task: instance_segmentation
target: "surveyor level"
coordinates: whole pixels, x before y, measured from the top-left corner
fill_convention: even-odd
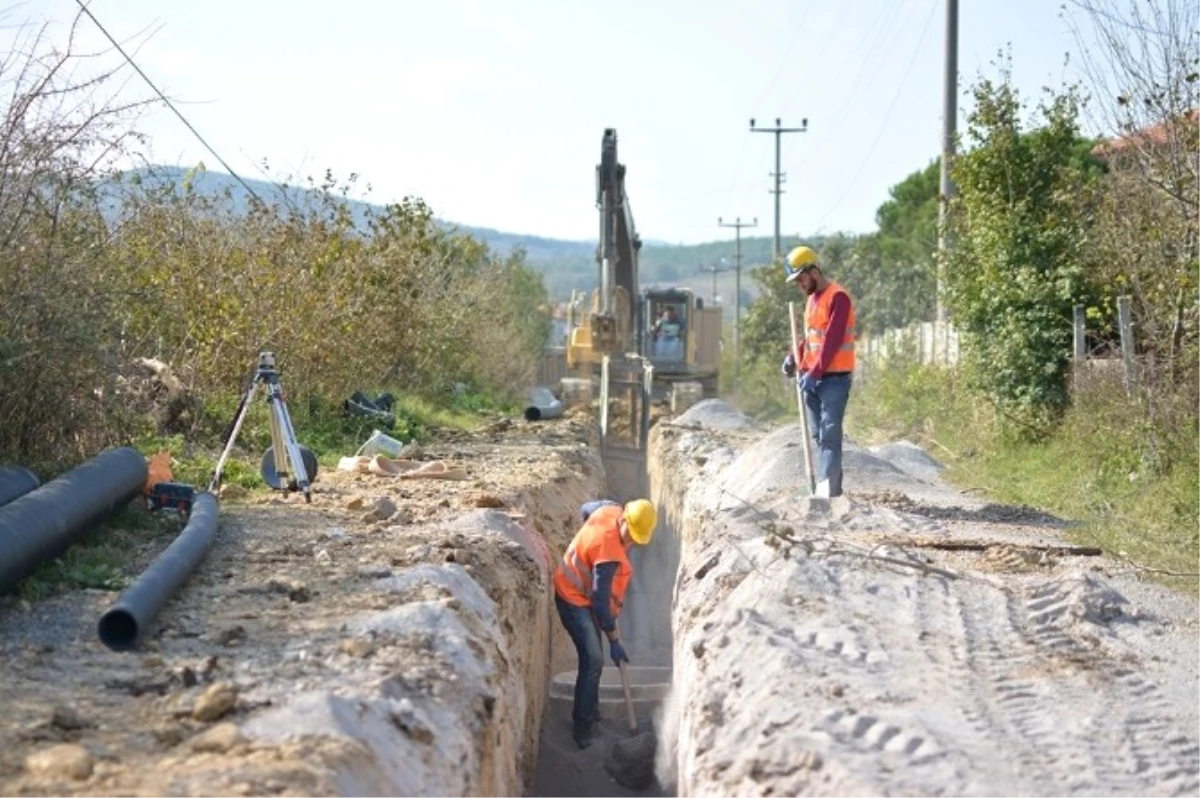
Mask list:
[[[260,353],[254,375],[246,392],[241,399],[234,423],[209,485],[208,492],[218,495],[224,468],[246,416],[255,392],[262,388],[269,407],[272,445],[265,451],[261,465],[261,472],[265,482],[274,489],[303,492],[306,502],[311,502],[311,484],[317,473],[317,459],[312,451],[297,442],[294,429],[285,401],[274,353],[265,351]]]

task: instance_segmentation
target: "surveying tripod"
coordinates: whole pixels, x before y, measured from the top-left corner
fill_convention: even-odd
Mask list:
[[[265,351],[259,354],[257,367],[248,389],[241,399],[234,423],[207,490],[215,495],[219,489],[224,468],[249,409],[254,394],[261,386],[264,390],[270,413],[270,429],[272,444],[264,454],[260,469],[264,480],[273,489],[303,492],[306,503],[311,503],[311,484],[317,473],[317,459],[312,451],[297,442],[294,429],[285,402],[274,353]]]

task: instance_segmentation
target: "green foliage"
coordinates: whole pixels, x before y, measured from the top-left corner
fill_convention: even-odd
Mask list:
[[[1053,97],[1039,107],[1044,126],[1028,134],[1022,130],[1022,106],[1006,75],[1000,84],[984,79],[974,88],[975,106],[967,121],[972,149],[956,161],[953,174],[960,193],[951,206],[956,242],[946,268],[947,305],[963,337],[971,381],[988,395],[1005,419],[1028,434],[1038,435],[1068,404],[1065,380],[1071,344],[1072,306],[1089,298],[1080,249],[1084,236],[1084,215],[1079,199],[1084,177],[1075,158],[1077,151],[1077,101],[1072,91]]]
[[[935,419],[946,418],[952,429],[954,424],[966,423],[974,430],[983,432],[991,429],[991,413],[977,405],[976,399],[965,387],[961,376],[953,370],[931,365],[923,365],[914,357],[898,353],[889,357],[886,366],[865,364],[855,384],[855,398],[847,408],[846,430],[855,440],[872,443],[882,443],[899,439],[917,440],[927,445],[939,438],[934,429]]]
[[[819,250],[822,267],[828,277],[844,285],[854,299],[859,333],[875,333],[932,318],[936,302],[936,275],[932,257],[936,247],[937,205],[939,171],[936,161],[914,173],[889,190],[889,198],[877,211],[878,232],[857,236],[838,234],[809,243]],[[747,365],[739,392],[745,407],[769,414],[786,410],[787,400],[781,405],[777,383],[778,363],[787,352],[791,335],[786,303],[796,302],[797,322],[801,324],[806,297],[795,286],[784,283],[781,268],[763,265],[748,272],[756,291],[743,323],[743,345]]]
[[[241,208],[229,192],[219,195],[196,191],[202,167],[176,181],[151,180],[146,172],[106,184],[102,198],[89,182],[46,191],[55,215],[29,214],[15,246],[0,255],[0,456],[48,471],[59,471],[110,445],[165,432],[133,408],[128,365],[142,357],[168,362],[203,410],[185,431],[208,446],[225,432],[261,349],[274,350],[298,427],[308,423],[308,407],[337,408],[353,391],[374,385],[448,406],[456,385],[469,384],[478,393],[514,398],[529,385],[550,329],[547,291],[520,249],[498,258],[475,238],[441,228],[426,205],[412,198],[365,217],[366,232],[331,174],[307,194],[303,206],[247,199]],[[241,433],[246,449],[259,452],[268,445],[264,412]],[[360,431],[340,423],[316,432],[321,448],[340,446]],[[211,466],[203,447],[186,455],[194,468]],[[399,418],[400,437],[421,434],[413,419]],[[110,229],[100,209],[119,220]]]
[[[16,595],[27,601],[33,601],[70,589],[88,588],[115,591],[128,587],[156,552],[182,529],[182,519],[173,512],[149,513],[139,499],[124,507],[54,560],[44,562],[16,586]]]
[[[936,306],[936,276],[935,254],[937,245],[938,203],[940,172],[939,161],[934,161],[924,169],[913,173],[889,190],[889,200],[879,207],[876,216],[878,231],[847,242],[851,251],[836,260],[823,250],[822,259],[827,262],[831,274],[844,284],[857,301],[857,323],[860,331],[877,335],[889,329],[904,327],[914,322],[933,320]]]

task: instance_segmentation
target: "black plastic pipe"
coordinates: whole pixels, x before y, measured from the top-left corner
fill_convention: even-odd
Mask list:
[[[195,494],[188,522],[177,538],[171,544],[101,617],[97,626],[100,641],[113,650],[122,651],[134,648],[167,601],[174,595],[198,565],[212,545],[218,525],[219,505],[213,494],[206,492]]]
[[[0,508],[0,593],[8,592],[42,562],[56,557],[111,513],[125,505],[142,491],[149,472],[145,458],[135,449],[125,447],[109,450]]]
[[[39,487],[41,482],[34,473],[26,468],[18,466],[0,467],[0,506],[7,504]]]

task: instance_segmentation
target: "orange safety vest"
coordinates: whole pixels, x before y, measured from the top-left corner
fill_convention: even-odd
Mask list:
[[[617,562],[619,566],[614,576],[611,594],[610,611],[614,618],[619,615],[632,570],[625,548],[621,542],[618,524],[624,510],[620,506],[606,505],[594,511],[574,538],[559,564],[554,577],[556,594],[569,604],[577,606],[591,606],[592,595],[597,587],[595,565],[606,562]]]
[[[840,293],[850,299],[849,293],[839,284],[831,282],[821,294],[809,296],[805,311],[805,323],[806,331],[804,356],[802,360],[802,368],[808,370],[817,364],[826,331],[831,321],[833,298]],[[832,356],[825,373],[853,372],[855,365],[855,332],[856,314],[851,301],[844,338],[839,350]]]

